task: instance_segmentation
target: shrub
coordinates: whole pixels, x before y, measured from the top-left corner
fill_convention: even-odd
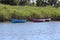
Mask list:
[[[50,6],[42,7],[38,7],[34,6],[36,7],[32,6],[16,6],[4,5],[0,4],[0,18],[2,18],[4,20],[10,20],[14,18],[19,19],[24,19],[29,20],[35,18],[52,18],[53,20],[58,19],[59,19],[60,15],[60,8],[55,8]]]

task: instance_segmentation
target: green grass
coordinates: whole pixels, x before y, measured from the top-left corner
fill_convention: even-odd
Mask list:
[[[7,20],[5,19],[9,20],[13,18],[22,19],[27,19],[28,20],[34,18],[53,18],[55,21],[55,19],[60,17],[60,8],[56,8],[49,6],[44,7],[40,7],[28,6],[13,6],[0,4],[0,18],[4,18],[2,19]]]

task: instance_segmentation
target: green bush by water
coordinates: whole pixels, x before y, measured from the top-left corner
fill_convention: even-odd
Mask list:
[[[49,6],[44,7],[40,7],[28,6],[13,6],[0,4],[0,18],[3,18],[5,20],[11,20],[12,18],[21,19],[27,19],[28,20],[34,18],[51,18],[55,20],[60,17],[60,8],[56,8]]]

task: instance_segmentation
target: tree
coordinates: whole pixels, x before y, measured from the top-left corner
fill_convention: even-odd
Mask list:
[[[4,4],[16,5],[17,4],[17,0],[1,0],[0,2]]]
[[[26,0],[20,0],[19,5],[25,5],[26,4]]]
[[[37,6],[41,6],[42,4],[42,0],[37,0],[36,3]]]
[[[43,1],[45,0],[37,0],[36,3],[37,6],[46,6],[47,4],[47,3]]]
[[[12,0],[11,3],[12,1],[12,5],[17,5],[18,1],[17,3],[17,0]]]
[[[26,5],[30,5],[30,0],[26,0]]]
[[[56,4],[57,0],[48,0],[48,1],[51,6]]]

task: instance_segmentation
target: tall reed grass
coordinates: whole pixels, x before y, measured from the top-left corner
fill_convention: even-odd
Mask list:
[[[33,18],[52,18],[53,20],[60,19],[60,8],[56,8],[49,6],[44,7],[40,7],[28,6],[13,6],[0,4],[0,18],[2,18],[4,20],[10,20],[14,18],[19,19],[24,19],[29,20]]]

